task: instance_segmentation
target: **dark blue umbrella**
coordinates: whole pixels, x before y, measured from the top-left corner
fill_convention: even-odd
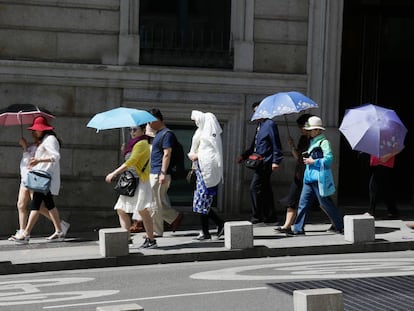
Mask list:
[[[348,141],[352,149],[370,154],[379,157],[387,154],[401,151],[404,147],[404,142],[407,131],[407,129],[394,110],[389,109],[371,104],[367,104],[350,109],[347,109],[339,129]]]

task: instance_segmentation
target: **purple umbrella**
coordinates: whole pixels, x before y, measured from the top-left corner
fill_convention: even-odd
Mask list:
[[[367,104],[361,106],[346,110],[345,115],[339,129],[351,145],[352,149],[370,154],[379,157],[387,154],[401,151],[404,147],[404,140],[407,132],[406,128],[394,110],[388,109],[371,104]]]

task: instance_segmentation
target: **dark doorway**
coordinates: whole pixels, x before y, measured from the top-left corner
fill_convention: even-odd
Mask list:
[[[405,141],[405,150],[397,156],[395,168],[398,178],[396,182],[396,196],[398,201],[406,203],[413,201],[413,167],[411,159],[413,159],[412,135],[414,116],[414,98],[413,94],[414,84],[413,72],[414,66],[414,0],[345,0],[344,5],[344,18],[341,74],[340,121],[346,109],[367,103],[371,103],[395,110],[408,129],[408,134]],[[338,197],[340,203],[345,205],[349,202],[368,202],[369,156],[352,150],[346,140],[341,136],[341,158],[339,173],[340,175]]]

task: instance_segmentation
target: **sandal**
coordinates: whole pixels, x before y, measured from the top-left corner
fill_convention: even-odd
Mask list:
[[[64,239],[65,237],[63,232],[56,232],[54,233],[50,236],[46,238],[47,241],[54,242],[59,242],[64,241]]]
[[[20,244],[28,244],[30,239],[30,236],[23,235],[25,234],[21,232],[19,232],[9,238],[10,241],[13,241]]]

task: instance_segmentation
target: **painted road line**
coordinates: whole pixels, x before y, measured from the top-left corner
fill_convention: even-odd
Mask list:
[[[256,287],[252,288],[245,288],[225,290],[213,291],[193,293],[188,293],[169,295],[159,296],[145,297],[119,300],[103,301],[87,303],[71,304],[63,305],[47,306],[42,309],[54,309],[59,308],[78,307],[90,305],[94,305],[107,304],[116,303],[133,302],[147,300],[155,300],[172,298],[183,297],[199,296],[206,295],[212,295],[232,293],[241,292],[253,291],[264,290],[268,290],[270,287]]]

